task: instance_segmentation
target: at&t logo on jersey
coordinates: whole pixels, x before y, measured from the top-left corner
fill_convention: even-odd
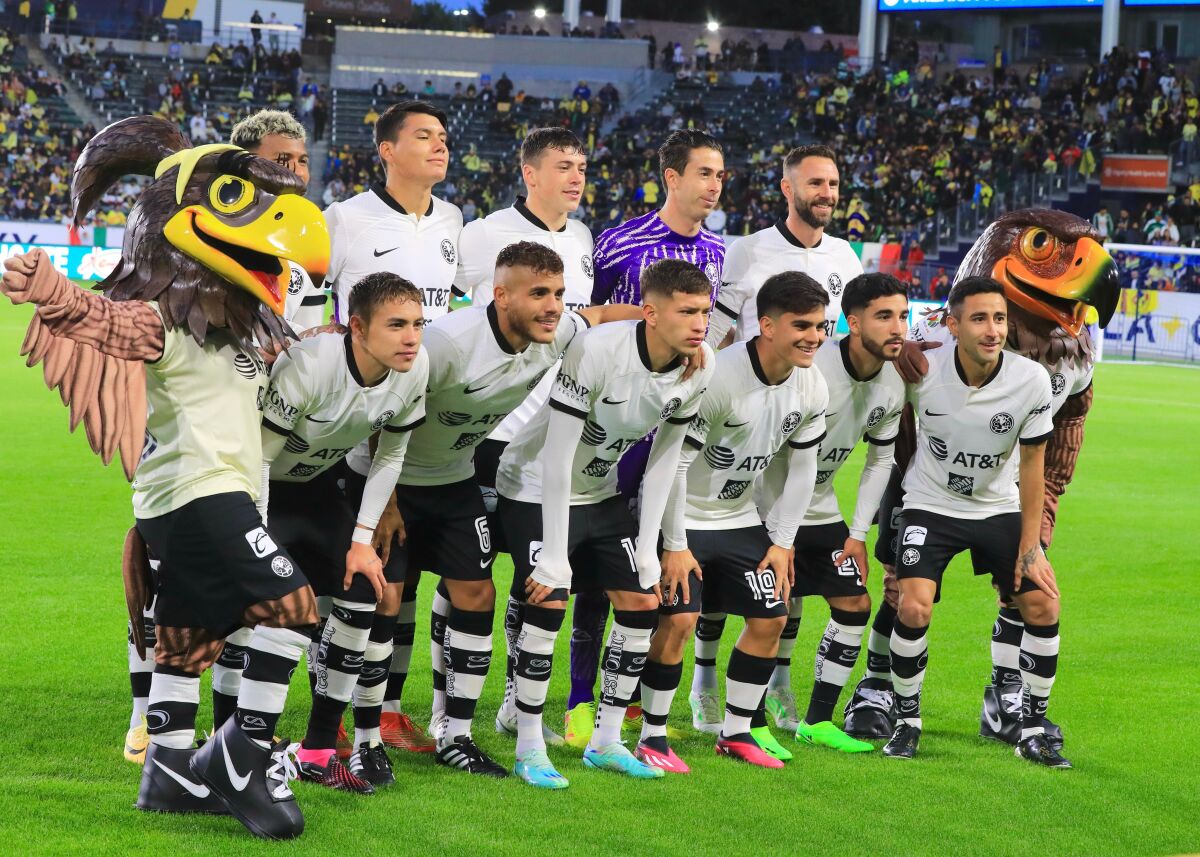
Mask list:
[[[989,426],[990,430],[994,433],[1000,435],[1008,433],[1013,427],[1015,423],[1013,418],[1008,412],[1000,412],[992,417]]]
[[[396,414],[394,410],[390,410],[390,409],[380,414],[372,424],[372,431],[378,431],[392,419],[394,418]]]
[[[944,461],[948,456],[948,447],[945,441],[940,438],[933,436],[929,436],[928,441],[928,446],[932,455],[939,461]]]
[[[584,444],[596,447],[604,443],[607,438],[607,433],[604,428],[590,420],[586,419],[581,439]]]
[[[456,249],[453,242],[448,239],[442,239],[440,246],[441,254],[447,264],[454,264],[456,260]]]
[[[721,446],[710,446],[705,448],[703,455],[707,463],[715,470],[721,470],[731,468],[735,462],[735,454],[731,449]]]
[[[235,369],[240,376],[248,380],[254,380],[260,373],[265,371],[265,365],[261,360],[256,357],[252,357],[244,352],[239,352],[234,358],[234,365]]]
[[[471,415],[466,413],[446,411],[447,412],[439,412],[437,416],[438,421],[447,426],[459,426],[464,424],[471,419]]]

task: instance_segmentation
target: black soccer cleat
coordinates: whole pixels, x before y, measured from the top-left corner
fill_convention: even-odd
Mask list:
[[[991,684],[985,686],[980,722],[980,733],[982,737],[1003,742],[1013,747],[1017,744],[1021,731],[1021,721],[1024,689],[1021,683],[1008,683],[998,686]],[[1064,741],[1061,727],[1048,719],[1044,719],[1044,725],[1047,740],[1053,749],[1061,751]]]
[[[395,778],[390,760],[382,744],[378,744],[373,747],[364,741],[351,755],[348,761],[349,772],[374,786],[389,786],[395,784]]]
[[[151,743],[147,749],[137,800],[135,806],[142,811],[173,813],[201,813],[226,815],[230,813],[225,805],[208,786],[198,780],[189,768],[189,763],[196,749],[174,749]]]
[[[1053,746],[1044,733],[1037,733],[1018,742],[1014,750],[1015,755],[1032,763],[1055,769],[1068,769],[1073,768],[1071,762],[1061,755],[1059,751]]]
[[[304,831],[304,818],[288,782],[298,775],[293,755],[296,746],[281,740],[266,750],[246,734],[231,717],[203,747],[195,751],[190,762],[191,772],[213,791],[235,817],[255,835],[262,838],[279,840],[295,838]]]
[[[846,734],[859,739],[887,739],[893,734],[895,727],[894,695],[890,682],[882,679],[862,678],[844,708],[844,723],[843,730]]]
[[[497,778],[508,777],[508,771],[485,754],[474,742],[470,735],[455,737],[436,751],[436,759],[438,764],[475,774]]]
[[[894,758],[907,759],[913,759],[918,748],[921,732],[920,728],[907,723],[898,723],[894,733],[882,750],[883,755]]]

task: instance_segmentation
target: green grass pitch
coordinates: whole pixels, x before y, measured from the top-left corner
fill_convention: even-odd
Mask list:
[[[428,756],[394,754],[398,786],[370,798],[359,798],[296,785],[309,827],[300,841],[286,846],[256,842],[231,818],[146,816],[132,809],[140,770],[119,755],[129,710],[124,611],[118,565],[122,536],[131,522],[129,489],[116,466],[103,470],[81,436],[68,436],[66,411],[16,355],[29,310],[0,308],[0,382],[6,438],[0,457],[0,519],[4,520],[0,580],[6,614],[0,629],[0,836],[8,853],[217,854],[845,854],[1120,855],[1200,852],[1200,732],[1197,728],[1200,580],[1188,551],[1200,522],[1199,373],[1185,368],[1102,365],[1096,374],[1097,395],[1076,480],[1065,499],[1052,555],[1064,594],[1063,649],[1050,712],[1065,728],[1073,772],[1041,771],[1015,759],[1009,749],[976,737],[995,601],[990,588],[958,560],[947,575],[945,600],[934,616],[925,700],[926,731],[918,760],[909,763],[791,746],[797,757],[781,772],[753,770],[714,756],[711,741],[696,735],[676,745],[694,773],[643,784],[584,769],[572,752],[551,751],[572,786],[563,793],[541,793],[514,780],[482,782],[435,766]],[[427,611],[433,583],[427,578],[421,591],[418,634],[406,707],[424,724],[430,700]],[[477,738],[498,759],[511,764],[512,742],[493,733],[491,722],[503,686],[502,660],[497,657],[479,709]],[[809,600],[794,661],[794,687],[806,698],[814,649],[828,614],[823,602]],[[308,692],[301,668],[280,731],[297,739],[303,732]],[[566,691],[566,633],[562,635],[547,716],[560,726]],[[691,653],[671,722],[687,728]],[[506,557],[497,562],[497,588],[507,588],[511,566]],[[854,459],[839,487],[852,486],[862,458]],[[868,587],[878,597],[881,576],[875,567]],[[209,717],[207,680],[200,718]],[[725,654],[738,629],[731,619]]]

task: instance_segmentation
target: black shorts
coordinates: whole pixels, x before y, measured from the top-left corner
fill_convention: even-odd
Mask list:
[[[341,598],[361,603],[376,603],[374,589],[363,575],[354,575],[349,589],[344,589],[345,561],[357,521],[358,501],[349,497],[347,474],[354,473],[344,462],[340,462],[307,482],[272,481],[270,485],[268,519],[273,534],[302,565],[316,595]],[[402,567],[398,577],[394,562],[383,570],[388,583],[403,582]]]
[[[795,581],[790,597],[801,597],[815,595],[826,597],[851,597],[864,595],[868,592],[861,582],[861,572],[854,559],[847,559],[839,565],[834,564],[833,559],[844,547],[850,531],[844,521],[827,524],[800,527],[795,538]]]
[[[339,484],[347,502],[354,511],[354,520],[357,521],[357,511],[361,504],[362,497],[367,478],[347,465],[339,473]],[[390,583],[402,583],[406,580],[407,560],[397,541],[393,540],[387,562],[384,566],[384,577]]]
[[[492,537],[492,545],[495,552],[509,552],[497,511],[498,494],[494,485],[500,457],[508,443],[487,438],[475,448],[474,461],[476,480],[482,495]]]
[[[243,613],[254,604],[281,598],[309,584],[298,563],[265,528],[249,493],[233,492],[201,497],[163,516],[136,520],[137,528],[152,554],[160,560],[157,576],[156,624],[170,627],[203,628],[222,638],[243,626]]]
[[[942,575],[952,558],[964,550],[970,550],[975,575],[991,575],[993,584],[1005,599],[1012,597],[1014,575],[1018,556],[1021,531],[1021,514],[1017,512],[999,514],[982,520],[962,520],[923,510],[904,509],[898,519],[899,547],[894,559],[897,579],[922,578],[935,581],[939,585],[935,600],[940,600]],[[1031,592],[1038,587],[1026,577],[1017,593]]]
[[[405,524],[406,544],[393,548],[392,557],[398,557],[406,569],[430,571],[450,580],[477,581],[491,578],[495,551],[482,495],[475,478],[454,483],[428,486],[398,485],[396,490],[398,507]]]
[[[875,546],[875,558],[880,563],[890,565],[895,562],[897,547],[896,539],[898,518],[903,504],[903,495],[902,483],[904,472],[895,464],[892,468],[888,484],[881,499],[877,517],[877,540]]]
[[[724,612],[748,618],[771,618],[788,616],[788,603],[773,597],[776,579],[770,567],[758,572],[758,567],[772,543],[765,527],[759,525],[739,529],[705,530],[688,529],[687,536],[689,547],[703,574],[702,581],[693,575],[689,581],[689,604],[684,604],[677,591],[674,603],[660,607],[660,612],[667,615],[690,612]]]
[[[595,504],[572,506],[569,513],[568,556],[574,575],[571,591],[617,590],[644,593],[651,592],[640,586],[634,560],[638,527],[623,496],[618,495]],[[511,596],[520,602],[526,599],[525,583],[537,562],[542,546],[542,510],[540,504],[516,501],[500,496],[498,508],[503,527],[508,537],[514,568]],[[548,600],[566,600],[569,594],[562,589],[554,591]]]

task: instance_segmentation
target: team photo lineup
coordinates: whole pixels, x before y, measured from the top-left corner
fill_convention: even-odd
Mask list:
[[[1101,764],[1051,697],[1077,674],[1103,669],[1072,641],[1076,558],[1054,542],[1074,511],[1058,507],[1078,471],[1111,482],[1083,444],[1105,332],[1123,300],[1119,268],[1095,222],[1052,208],[1012,209],[987,222],[935,300],[916,303],[912,280],[869,266],[836,228],[854,155],[829,142],[776,141],[767,169],[786,203],[775,222],[733,238],[709,229],[729,179],[722,137],[697,122],[660,134],[650,163],[662,197],[595,235],[577,216],[589,179],[591,140],[562,125],[527,128],[506,170],[517,178],[516,201],[473,219],[438,193],[463,146],[450,115],[432,100],[388,97],[369,126],[376,181],[323,207],[307,199],[311,129],[284,109],[249,110],[221,141],[198,142],[158,114],[120,118],[88,138],[69,175],[70,220],[85,225],[122,180],[139,177],[115,268],[91,289],[67,278],[43,248],[7,257],[0,290],[20,315],[20,357],[59,398],[95,456],[124,474],[131,499],[101,553],[125,589],[129,700],[114,686],[129,714],[105,733],[132,805],[122,825],[158,818],[162,831],[246,832],[265,840],[310,839],[343,810],[368,828],[379,799],[442,767],[447,793],[474,777],[507,813],[563,813],[543,791],[593,789],[660,819],[689,824],[672,785],[698,779],[712,801],[742,791],[776,803],[781,826],[796,809],[776,781],[815,757],[837,772],[881,756],[880,794],[845,794],[855,813],[883,813],[891,775],[968,764],[961,724],[1014,783],[1033,776],[1048,805],[1008,807],[1013,823],[1052,808],[1058,784]],[[968,708],[923,704],[922,688],[968,650],[981,694]],[[960,602],[986,603],[992,623],[953,643],[933,618]],[[21,525],[47,541],[59,527],[51,508]],[[116,661],[122,627],[111,624],[112,647],[86,657]],[[1008,802],[1003,778],[981,786]],[[825,772],[814,787],[839,790]]]

